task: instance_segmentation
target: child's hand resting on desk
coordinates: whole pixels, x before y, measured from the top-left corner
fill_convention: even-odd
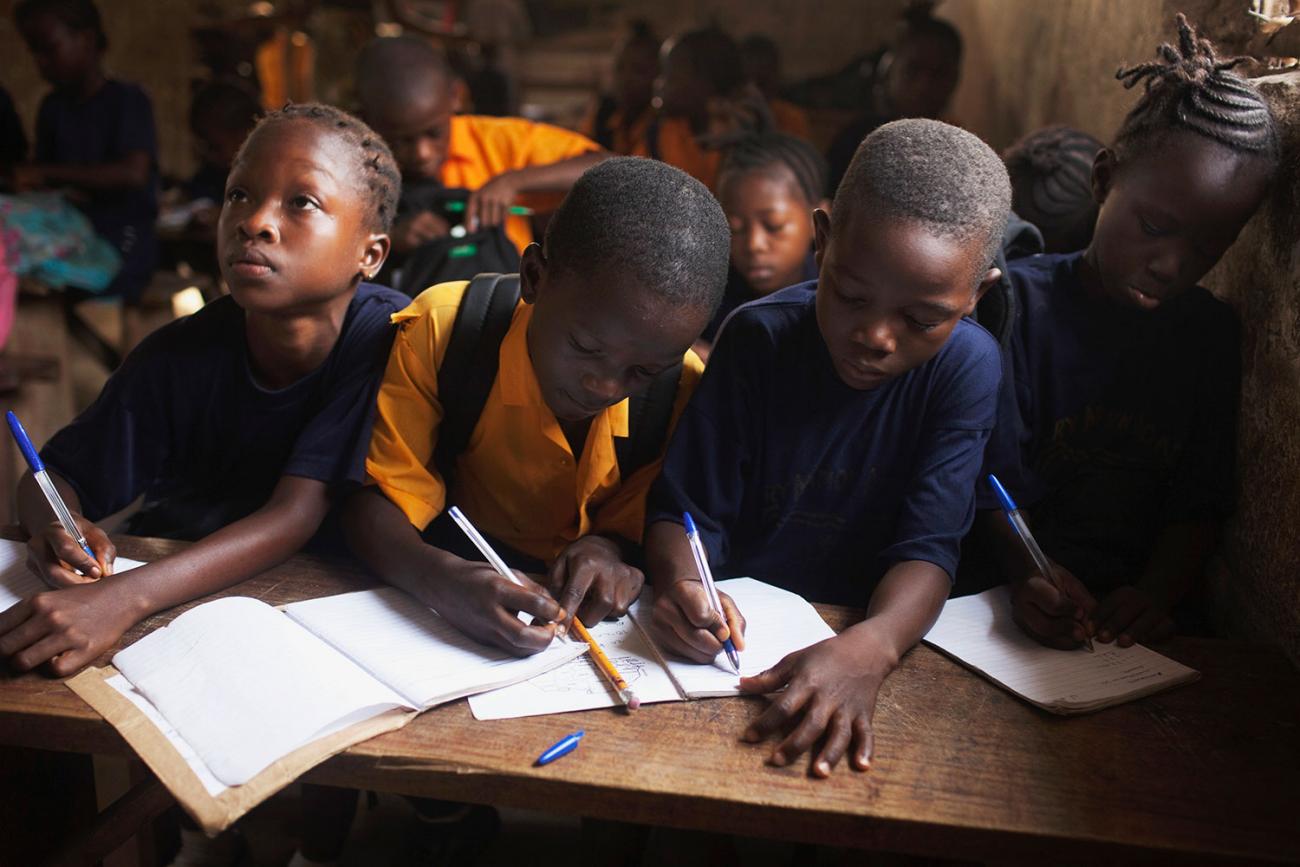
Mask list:
[[[515,569],[514,573],[524,586],[514,584],[499,575],[488,563],[456,559],[458,563],[443,568],[438,580],[446,583],[446,592],[437,593],[437,599],[421,599],[448,621],[478,641],[504,649],[517,656],[526,656],[544,650],[554,638],[558,623],[566,619],[566,611],[534,580]],[[539,621],[531,625],[520,620],[516,614],[521,611],[534,616]]]
[[[862,771],[869,769],[873,745],[872,719],[880,686],[899,662],[887,642],[879,641],[870,623],[865,621],[839,635],[784,657],[777,665],[756,676],[740,679],[741,690],[757,694],[771,694],[783,689],[764,713],[744,731],[744,740],[757,744],[773,733],[789,732],[768,757],[769,764],[783,767],[810,750],[824,737],[810,769],[818,777],[827,778],[848,750],[850,767]]]
[[[53,675],[61,677],[71,675],[92,662],[116,643],[127,630],[145,615],[121,578],[40,593],[16,604],[0,614],[0,656],[16,671],[28,671],[47,662]]]
[[[1046,578],[1036,572],[1025,579],[1013,582],[1011,589],[1013,619],[1024,632],[1046,646],[1067,650],[1075,649],[1090,635],[1095,634],[1093,625],[1097,620],[1094,610],[1098,604],[1081,581],[1063,566],[1053,563],[1052,567],[1065,592],[1058,591]]]
[[[711,606],[703,584],[697,579],[680,579],[671,583],[665,591],[658,594],[654,602],[653,619],[658,634],[669,651],[696,662],[705,663],[712,661],[723,649],[723,641],[730,637],[738,651],[744,651],[745,621],[730,596],[722,592],[718,594],[725,616],[724,621]]]
[[[27,563],[30,570],[39,576],[50,586],[55,588],[70,587],[95,581],[104,576],[112,574],[116,551],[115,547],[103,530],[76,512],[72,516],[95,556],[91,559],[68,534],[58,520],[51,521],[40,535],[34,535],[28,539]]]
[[[1092,612],[1092,619],[1097,625],[1097,640],[1108,643],[1113,640],[1121,647],[1128,647],[1137,642],[1155,642],[1171,637],[1176,629],[1169,614],[1167,604],[1154,593],[1148,591],[1139,586],[1123,586],[1115,590],[1104,598]]]
[[[597,535],[589,535],[578,539],[565,548],[549,569],[549,583],[561,606],[568,614],[563,621],[566,629],[575,613],[585,624],[595,624],[607,617],[622,617],[638,596],[644,583],[643,571],[623,562],[621,547],[613,540]]]

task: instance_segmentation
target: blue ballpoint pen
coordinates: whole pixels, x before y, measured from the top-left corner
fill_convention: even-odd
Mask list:
[[[719,595],[713,580],[704,547],[697,528],[690,514],[683,513],[685,529],[690,547],[703,585],[712,608],[725,621],[725,613],[722,608]],[[723,643],[727,658],[737,675],[740,675],[740,663],[738,653],[732,640],[729,636]]]
[[[543,752],[535,762],[536,766],[543,766],[574,751],[585,734],[581,729],[566,736]]]
[[[45,469],[44,464],[14,412],[8,410],[6,419],[14,439],[27,462],[37,483],[64,529],[90,558],[97,561],[96,557]]]
[[[1064,589],[1057,578],[1049,561],[1033,536],[1022,514],[1011,496],[994,474],[990,473],[987,477],[1006,513],[1009,521],[1031,556],[1040,572],[1056,589],[1064,594]],[[1084,645],[1089,652],[1094,652],[1092,637],[1085,635]]]

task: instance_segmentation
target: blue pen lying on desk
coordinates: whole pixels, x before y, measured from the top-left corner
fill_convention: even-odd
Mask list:
[[[534,763],[538,766],[543,766],[574,751],[585,733],[582,729],[566,736],[543,752]]]
[[[705,550],[697,528],[690,514],[683,513],[685,529],[698,572],[712,608],[726,622],[725,615],[709,567]],[[737,675],[740,675],[739,655],[732,640],[729,636],[723,643],[727,658]]]
[[[44,464],[14,412],[10,411],[5,415],[11,432],[30,468],[36,481],[60,523],[68,534],[92,560],[97,560],[86,539],[79,529],[70,512],[45,469]]]
[[[1064,588],[1056,576],[1049,561],[1031,533],[1026,521],[1011,496],[994,474],[989,473],[987,477],[1006,513],[1009,521],[1045,579],[1065,596]],[[1084,645],[1089,652],[1094,652],[1092,637],[1085,635]]]

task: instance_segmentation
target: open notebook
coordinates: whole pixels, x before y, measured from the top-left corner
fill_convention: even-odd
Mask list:
[[[541,653],[522,660],[474,642],[409,596],[391,587],[293,603],[279,610],[251,597],[228,597],[200,605],[115,655],[112,662],[124,680],[109,682],[138,706],[146,702],[176,735],[170,739],[211,793],[210,781],[225,787],[242,786],[276,761],[302,747],[394,709],[422,710],[446,701],[532,677],[585,652],[585,644],[558,641]]]
[[[27,548],[25,543],[8,540],[0,540],[0,611],[4,611],[21,600],[51,588],[26,566]],[[121,573],[140,566],[142,562],[119,556],[114,563],[115,573]]]
[[[1094,654],[1083,649],[1064,651],[1043,646],[1024,633],[1013,621],[1008,589],[1000,586],[981,594],[949,600],[937,622],[925,637],[924,641],[1016,695],[1045,710],[1064,715],[1085,713],[1128,701],[1199,678],[1199,673],[1139,644],[1124,649],[1112,644],[1094,643]]]
[[[651,624],[652,599],[647,588],[625,617],[588,628],[643,703],[739,695],[738,679],[722,655],[709,664],[696,664],[661,653],[655,644]],[[746,619],[745,651],[740,654],[742,675],[751,676],[766,670],[788,654],[835,635],[812,606],[798,595],[747,577],[718,582],[719,590],[731,596]],[[580,657],[520,684],[472,696],[469,703],[476,719],[501,719],[616,706],[622,704],[589,657]]]

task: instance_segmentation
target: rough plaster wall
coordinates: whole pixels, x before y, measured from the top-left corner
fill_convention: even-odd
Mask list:
[[[1211,276],[1210,287],[1237,307],[1243,322],[1243,381],[1238,456],[1239,472],[1237,514],[1229,526],[1221,566],[1213,577],[1211,590],[1222,625],[1232,632],[1283,645],[1294,662],[1300,663],[1300,213],[1300,72],[1259,80],[1284,126],[1284,173],[1266,204]]]
[[[97,0],[110,42],[104,65],[108,75],[143,85],[153,102],[159,141],[160,164],[165,173],[185,176],[194,168],[188,124],[189,80],[194,73],[195,58],[189,32],[194,19],[195,0]],[[0,84],[10,91],[31,139],[39,101],[48,90],[13,23],[14,0],[0,0]]]
[[[1204,282],[1237,309],[1242,319],[1244,375],[1240,432],[1237,514],[1227,529],[1222,555],[1215,564],[1210,590],[1219,627],[1227,633],[1280,645],[1300,664],[1300,219],[1296,214],[1300,194],[1300,74],[1265,79],[1264,87],[1286,130],[1285,169],[1272,198],[1245,230],[1237,244]],[[1175,38],[1174,13],[1182,11],[1230,55],[1249,40],[1253,26],[1243,12],[1247,0],[995,0],[949,0],[939,10],[959,27],[967,41],[967,62],[953,109],[954,118],[1001,149],[1025,133],[1050,123],[1066,123],[1108,140],[1136,97],[1112,78],[1118,66],[1149,59],[1158,43]]]

